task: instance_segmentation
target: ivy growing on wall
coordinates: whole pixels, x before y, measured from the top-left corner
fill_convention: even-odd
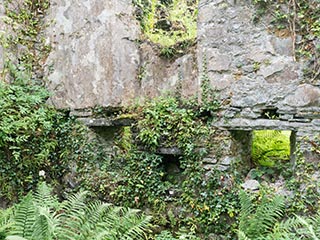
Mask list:
[[[88,139],[88,133],[87,129],[68,116],[68,112],[58,111],[46,103],[50,95],[44,86],[46,80],[44,76],[44,64],[50,50],[50,45],[45,41],[44,34],[45,25],[44,18],[49,7],[49,1],[40,1],[30,0],[20,1],[4,0],[5,14],[4,20],[6,29],[0,40],[4,50],[4,62],[0,82],[0,161],[1,165],[0,176],[0,198],[4,200],[15,201],[27,191],[34,188],[41,178],[58,184],[63,182],[66,174],[71,172],[73,164],[95,158],[95,154],[89,151],[90,145]]]

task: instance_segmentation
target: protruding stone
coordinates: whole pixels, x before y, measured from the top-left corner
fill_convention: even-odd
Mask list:
[[[241,185],[245,190],[249,190],[254,191],[259,189],[260,185],[260,183],[256,180],[249,179],[251,180],[247,180]]]
[[[207,157],[203,159],[203,163],[206,164],[216,164],[217,163],[217,159],[214,157]]]

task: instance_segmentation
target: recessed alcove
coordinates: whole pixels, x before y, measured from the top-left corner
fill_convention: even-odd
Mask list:
[[[183,171],[180,166],[180,157],[179,155],[165,154],[166,155],[161,155],[162,159],[162,163],[164,172],[164,175],[163,180],[166,181],[170,182],[170,183],[175,185],[181,182],[182,173]]]
[[[262,109],[261,112],[261,117],[259,118],[266,119],[278,119],[279,117],[278,108],[265,108],[267,109]]]

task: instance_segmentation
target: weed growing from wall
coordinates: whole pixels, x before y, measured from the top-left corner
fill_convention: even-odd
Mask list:
[[[185,0],[173,0],[169,1],[157,0],[134,0],[133,3],[136,8],[136,14],[137,18],[140,22],[144,37],[159,47],[159,51],[160,55],[167,58],[171,58],[175,56],[178,56],[185,52],[188,48],[192,46],[196,37],[197,23],[196,24],[197,12],[197,7],[198,1],[196,0],[191,1]]]
[[[227,240],[234,235],[235,223],[234,219],[238,212],[239,203],[237,195],[238,188],[232,186],[238,186],[238,180],[231,176],[229,172],[212,171],[210,176],[206,176],[202,163],[203,158],[212,146],[212,138],[216,132],[210,127],[210,121],[218,107],[217,100],[211,95],[215,107],[204,107],[205,100],[200,103],[194,100],[187,100],[170,96],[153,99],[133,110],[137,117],[137,122],[130,128],[125,128],[119,137],[117,154],[111,161],[107,168],[113,170],[108,172],[110,181],[106,191],[110,191],[113,201],[130,207],[141,208],[154,215],[154,223],[176,233],[185,226],[191,232],[202,234],[215,233],[219,234],[223,233]],[[165,160],[166,157],[158,152],[160,148],[179,148],[179,154],[171,156],[170,161],[176,161],[180,170],[176,174],[168,172]],[[204,109],[210,109],[211,118],[208,114],[203,114]],[[104,195],[108,197],[108,192]]]

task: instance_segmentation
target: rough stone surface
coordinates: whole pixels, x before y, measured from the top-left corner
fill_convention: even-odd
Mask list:
[[[175,92],[184,96],[190,96],[199,93],[204,62],[206,61],[210,83],[218,92],[223,104],[214,127],[231,131],[224,134],[229,135],[220,142],[220,148],[214,150],[220,154],[212,154],[204,162],[209,170],[215,167],[225,169],[229,166],[226,155],[233,159],[240,158],[246,163],[250,163],[251,130],[267,129],[290,130],[297,132],[297,140],[306,153],[310,152],[310,146],[302,140],[320,131],[320,86],[303,78],[303,69],[306,63],[293,61],[292,41],[290,37],[277,37],[268,30],[268,21],[254,24],[252,20],[255,12],[250,1],[215,0],[199,0],[199,7],[197,45],[186,54],[175,60],[167,60],[159,57],[154,45],[146,41],[142,43],[136,40],[140,39],[140,26],[134,16],[134,10],[131,0],[88,0],[82,1],[60,0],[52,0],[48,22],[54,19],[54,23],[47,28],[47,40],[52,43],[53,50],[46,61],[48,81],[48,86],[53,92],[50,102],[58,108],[71,108],[71,114],[78,117],[91,127],[122,125],[131,124],[123,120],[97,119],[84,110],[98,105],[113,108],[120,107],[147,98],[157,96],[167,91]],[[5,28],[2,21],[4,12],[3,5],[0,3],[0,34]],[[0,45],[0,70],[3,63],[3,50]],[[267,119],[271,113],[275,114]]]
[[[75,2],[70,0],[52,0],[49,18],[57,20],[47,30],[48,39],[53,43],[53,49],[47,61],[48,70],[53,69],[48,75],[50,89],[54,90],[54,96],[50,99],[52,104],[59,108],[68,108],[75,109],[88,108],[96,105],[110,107],[124,106],[147,97],[154,97],[166,91],[173,91],[177,86],[181,86],[180,94],[191,95],[198,90],[196,75],[197,74],[194,56],[191,54],[183,56],[174,62],[160,58],[152,45],[148,43],[141,44],[137,41],[140,37],[140,26],[134,15],[134,9],[130,0],[123,0],[119,1],[111,0],[104,1],[100,0]]]
[[[5,25],[3,21],[3,20],[5,16],[5,10],[4,8],[3,1],[0,1],[0,36],[4,34],[5,34]],[[3,69],[4,57],[4,53],[2,45],[0,45],[0,70]]]
[[[51,5],[50,14],[47,19],[55,19],[55,23],[48,28],[47,32],[54,49],[48,58],[47,65],[53,67],[53,71],[49,73],[49,88],[55,91],[51,101],[57,108],[85,108],[97,105],[110,106],[125,103],[136,97],[136,91],[138,84],[135,78],[139,62],[139,52],[134,40],[138,38],[139,32],[139,26],[133,15],[133,9],[130,4],[130,0],[114,1],[104,1],[98,0],[90,1],[52,0]]]
[[[250,191],[258,190],[260,186],[259,182],[256,180],[249,179],[251,180],[246,180],[241,186],[246,190],[252,190]]]
[[[261,22],[256,24],[252,21],[255,11],[252,4],[248,1],[238,1],[232,2],[224,0],[200,0],[198,22],[198,63],[200,71],[205,60],[206,61],[211,84],[216,88],[222,101],[226,103],[220,113],[221,120],[213,125],[231,130],[251,130],[266,129],[293,130],[305,129],[319,131],[319,123],[313,119],[320,119],[320,89],[318,85],[308,83],[308,80],[304,79],[302,71],[305,65],[303,62],[295,62],[293,57],[292,40],[289,34],[279,37],[273,34],[268,30],[269,22]]]

